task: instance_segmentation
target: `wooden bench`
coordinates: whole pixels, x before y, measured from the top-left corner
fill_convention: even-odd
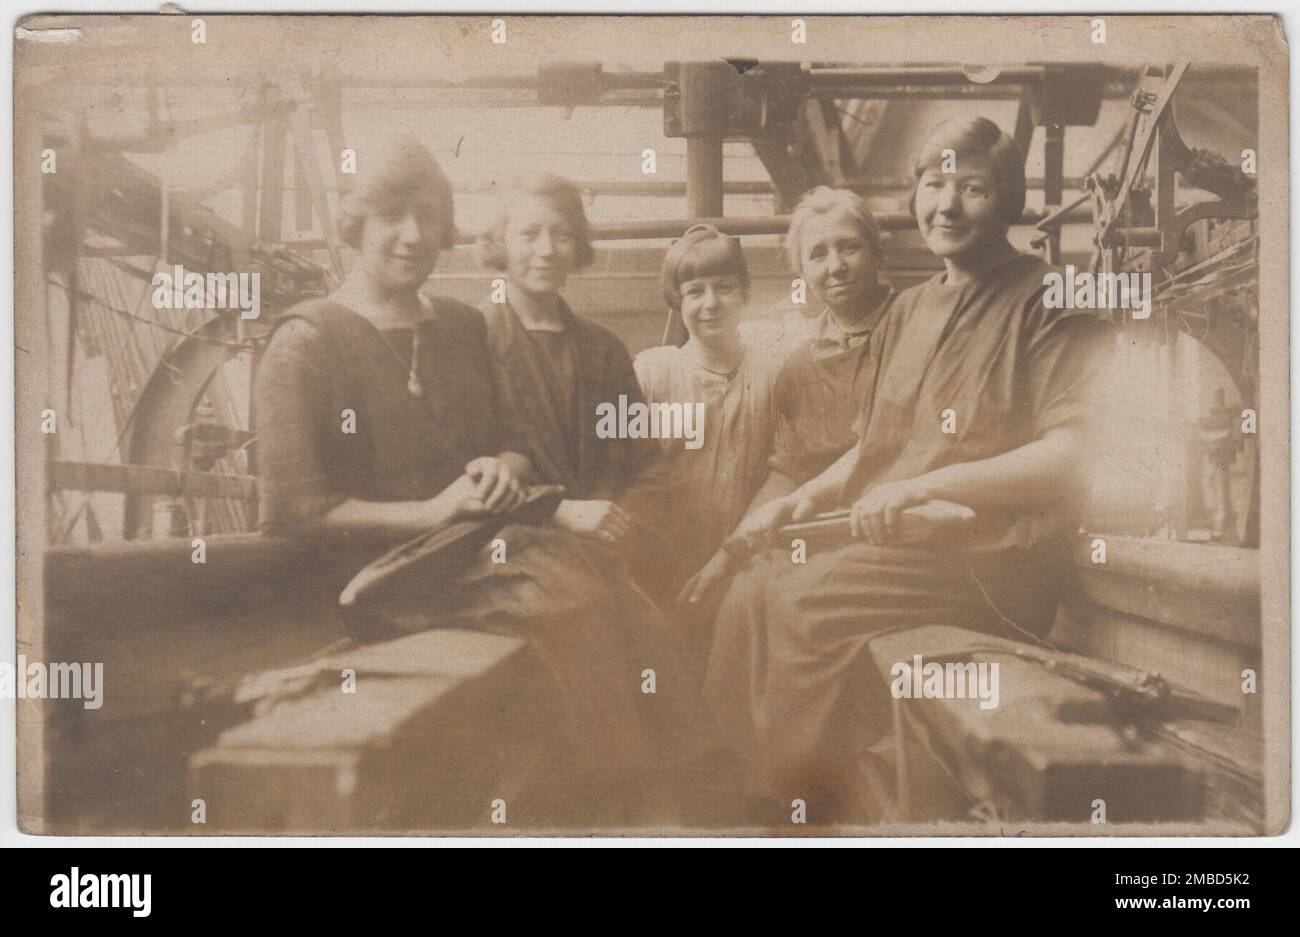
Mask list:
[[[493,832],[492,804],[500,800],[514,829],[530,820],[517,798],[525,790],[547,740],[546,701],[539,695],[540,682],[522,639],[460,630],[438,629],[379,644],[350,647],[327,656],[308,669],[259,675],[244,684],[249,696],[261,700],[252,719],[222,732],[215,744],[190,758],[190,794],[204,801],[210,831],[260,833]]]
[[[1257,549],[1090,535],[1079,537],[1072,555],[1072,586],[1050,636],[1056,643],[1090,657],[1160,673],[1171,683],[1238,710],[1237,719],[1228,725],[1193,719],[1167,721],[1157,731],[1166,744],[1205,768],[1206,776],[1205,821],[1210,824],[1245,826],[1254,833],[1264,830],[1264,731],[1261,693],[1243,693],[1244,671],[1254,670],[1257,690],[1263,682],[1260,555]],[[1105,540],[1106,563],[1095,563],[1097,538]]]
[[[517,640],[460,632],[437,632],[343,656],[356,662],[358,692],[343,699],[325,692],[316,718],[302,699],[257,716],[253,702],[236,700],[235,688],[250,675],[287,668],[321,657],[348,640],[336,603],[341,584],[322,572],[311,552],[298,543],[255,535],[207,538],[205,564],[193,564],[189,540],[133,542],[48,550],[45,560],[44,657],[57,661],[95,661],[104,663],[104,705],[88,711],[74,701],[43,702],[44,833],[189,833],[221,830],[320,832],[329,825],[354,829],[478,824],[490,779],[526,769],[530,747],[548,736],[535,722],[545,711],[528,694],[533,682]],[[404,801],[403,776],[431,785],[418,802]],[[209,826],[194,825],[194,798],[205,799]],[[393,808],[381,808],[377,784],[392,784]],[[350,752],[356,783],[345,796],[346,768]],[[534,733],[521,749],[516,732],[523,727]],[[402,677],[380,676],[409,665],[414,672]],[[406,747],[417,760],[403,764],[396,753]],[[423,733],[426,739],[408,747],[397,743]],[[473,791],[468,800],[457,800],[449,791]]]
[[[923,628],[884,635],[872,643],[873,660],[886,681],[894,663],[959,655],[971,647],[1001,664],[1001,703],[989,712],[970,699],[895,699],[892,748],[865,766],[873,806],[887,824],[980,822],[995,832],[1009,828],[1064,832],[1067,821],[1101,833],[1152,828],[1182,832],[1208,829],[1246,834],[1260,831],[1263,822],[1262,733],[1258,695],[1242,694],[1242,670],[1260,667],[1260,637],[1258,553],[1247,549],[1107,538],[1105,563],[1096,563],[1096,537],[1081,537],[1073,556],[1072,577],[1050,638],[1063,660],[1077,660],[1124,677],[1134,670],[1156,672],[1177,690],[1189,691],[1237,712],[1226,724],[1193,717],[1138,719],[1119,715],[1105,694],[1029,661],[987,652],[1000,645],[1013,654],[1017,645],[957,628]],[[1107,824],[1093,824],[1094,800],[1105,802]]]

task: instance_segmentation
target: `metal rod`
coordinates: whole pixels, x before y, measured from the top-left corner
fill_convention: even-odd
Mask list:
[[[1045,231],[1065,219],[1091,198],[1091,192],[1085,192],[1068,205],[1054,210],[1035,225],[1036,229]]]
[[[1040,66],[1018,66],[1002,68],[989,80],[976,82],[968,76],[967,71],[961,67],[945,66],[902,66],[896,67],[842,68],[814,68],[809,71],[809,86],[814,89],[827,86],[846,87],[852,86],[860,89],[885,87],[901,84],[918,85],[941,85],[955,84],[1004,85],[1040,81],[1046,76],[1046,69]]]
[[[847,100],[856,99],[887,100],[938,100],[949,99],[1014,100],[1019,97],[1019,91],[1013,86],[993,86],[968,83],[964,85],[942,86],[922,86],[906,85],[878,88],[866,88],[853,85],[833,85],[819,87],[808,92],[809,97],[817,99]],[[1117,93],[1107,96],[1118,98],[1125,95]]]
[[[629,197],[684,197],[687,192],[686,182],[670,181],[605,181],[601,182],[576,182],[577,187],[586,195],[595,197],[606,196]],[[726,195],[770,196],[775,190],[771,181],[744,181],[724,182],[723,190]],[[494,190],[492,186],[486,184],[473,188],[457,188],[456,192],[488,193]]]
[[[724,233],[736,236],[780,235],[787,231],[790,215],[763,216],[731,218],[714,216],[601,223],[591,225],[590,236],[593,241],[644,240],[679,238],[690,226],[697,224],[710,224]],[[882,231],[916,230],[916,220],[908,213],[894,212],[874,214],[877,223]],[[326,242],[320,238],[300,238],[283,241],[286,246],[299,250],[317,250],[325,248]],[[1044,219],[1044,212],[1030,211],[1024,214],[1018,224],[1033,226]],[[1091,222],[1091,211],[1083,211],[1063,215],[1063,222]],[[475,236],[461,233],[456,242],[460,247],[475,244]]]
[[[964,85],[1016,85],[1042,81],[1048,70],[1041,66],[1011,66],[1003,68],[988,80],[976,81],[968,76],[966,68],[959,66],[898,66],[861,68],[813,67],[808,72],[809,88],[817,90],[830,86],[875,89],[901,85],[921,86]],[[1231,65],[1198,65],[1192,73],[1198,79],[1244,79],[1257,77],[1257,68],[1253,66]],[[1138,66],[1112,66],[1104,69],[1101,76],[1108,82],[1130,81],[1143,73],[1144,69]],[[1155,74],[1162,74],[1162,69],[1157,65]]]

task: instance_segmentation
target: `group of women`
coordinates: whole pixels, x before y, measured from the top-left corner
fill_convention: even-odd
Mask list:
[[[540,668],[575,799],[627,806],[613,822],[645,821],[646,792],[659,786],[681,805],[711,803],[705,788],[787,805],[796,796],[821,820],[857,819],[858,765],[887,729],[888,695],[866,652],[880,630],[937,623],[1021,636],[1049,625],[1061,539],[1075,527],[1091,385],[1107,342],[1106,322],[1087,310],[1046,309],[1041,300],[1046,263],[1012,249],[1006,234],[1025,206],[1024,160],[1015,143],[987,119],[967,119],[936,127],[915,162],[914,212],[926,244],[944,263],[944,272],[897,295],[881,280],[881,235],[866,203],[850,192],[818,187],[793,212],[787,243],[790,262],[823,309],[788,354],[746,345],[741,333],[751,282],[740,243],[705,224],[691,228],[667,250],[662,273],[664,295],[683,341],[630,355],[612,331],[573,314],[560,293],[568,276],[594,257],[579,191],[552,174],[527,177],[510,187],[481,243],[484,263],[500,273],[506,288],[475,309],[427,292],[426,281],[455,233],[451,186],[426,147],[405,136],[372,153],[344,203],[341,233],[358,259],[333,295],[301,304],[278,320],[255,383],[265,530],[307,538],[340,563],[373,540],[375,549],[454,520],[510,514],[532,483],[563,484],[566,496],[546,525],[505,525],[506,563],[485,553],[451,581],[429,583],[425,617],[394,617],[392,634],[418,627],[468,627],[525,637]],[[688,449],[682,439],[604,439],[596,435],[597,404],[629,400],[705,405],[703,446]],[[928,501],[951,501],[973,510],[980,521],[958,545],[900,543],[901,514]],[[776,537],[783,526],[835,508],[850,508],[852,541],[797,557]],[[748,543],[752,556],[739,564],[727,541]]]

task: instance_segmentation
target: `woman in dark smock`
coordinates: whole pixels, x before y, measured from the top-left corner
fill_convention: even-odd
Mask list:
[[[364,172],[346,202],[342,231],[359,258],[341,287],[328,298],[296,305],[277,326],[259,368],[254,392],[258,418],[264,531],[307,539],[337,559],[339,545],[373,544],[375,550],[445,523],[511,509],[520,499],[520,483],[534,477],[495,389],[485,326],[476,310],[450,300],[422,296],[418,291],[436,264],[438,249],[454,242],[451,188],[428,150],[412,138],[400,137],[361,156]],[[453,582],[430,582],[427,615],[420,621],[393,618],[393,632],[439,626],[466,627],[525,637],[545,676],[565,751],[558,754],[591,789],[608,796],[612,784],[634,791],[647,764],[658,764],[674,734],[675,706],[686,707],[684,691],[650,698],[641,692],[642,671],[653,668],[659,689],[680,688],[678,658],[659,612],[621,576],[609,550],[558,528],[505,526],[506,563],[490,562],[491,546]]]
[[[778,419],[774,452],[769,462],[772,473],[781,479],[779,487],[768,489],[772,496],[783,495],[820,474],[857,443],[854,425],[875,375],[876,353],[869,339],[896,296],[879,275],[883,263],[881,234],[866,201],[851,191],[819,187],[806,194],[794,209],[785,249],[799,275],[824,307],[813,323],[812,335],[791,352],[782,367],[775,390]]]
[[[866,653],[872,635],[883,630],[944,623],[1024,640],[1049,628],[1057,589],[1053,576],[1064,540],[1076,528],[1090,388],[1110,337],[1105,319],[1092,311],[1044,308],[1044,275],[1053,268],[1010,247],[1005,234],[1024,206],[1023,158],[1013,141],[985,119],[946,123],[931,135],[916,166],[915,212],[928,246],[945,261],[945,273],[900,295],[878,332],[882,365],[859,422],[860,443],[822,475],[747,518],[741,529],[754,543],[769,542],[779,525],[839,506],[851,506],[855,542],[791,563],[789,544],[776,544],[733,581],[720,611],[705,695],[723,736],[736,745],[756,787],[772,796],[808,798],[810,815],[843,809],[862,780],[854,772],[865,750],[888,726],[889,691]],[[899,513],[931,500],[955,501],[977,512],[976,531],[959,547],[899,545]],[[942,153],[955,150],[957,173],[941,172]]]

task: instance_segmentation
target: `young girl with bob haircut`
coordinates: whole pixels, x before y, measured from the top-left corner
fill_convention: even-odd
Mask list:
[[[697,448],[691,448],[684,439],[661,438],[664,463],[654,474],[661,479],[659,508],[645,514],[663,519],[658,528],[659,582],[667,599],[673,599],[685,581],[709,559],[740,520],[765,477],[774,434],[773,388],[780,361],[744,344],[739,327],[749,300],[750,277],[739,240],[725,235],[710,225],[695,225],[669,247],[661,269],[662,292],[675,322],[688,336],[684,344],[653,347],[638,354],[633,364],[647,401],[685,408],[703,404],[702,437]]]

